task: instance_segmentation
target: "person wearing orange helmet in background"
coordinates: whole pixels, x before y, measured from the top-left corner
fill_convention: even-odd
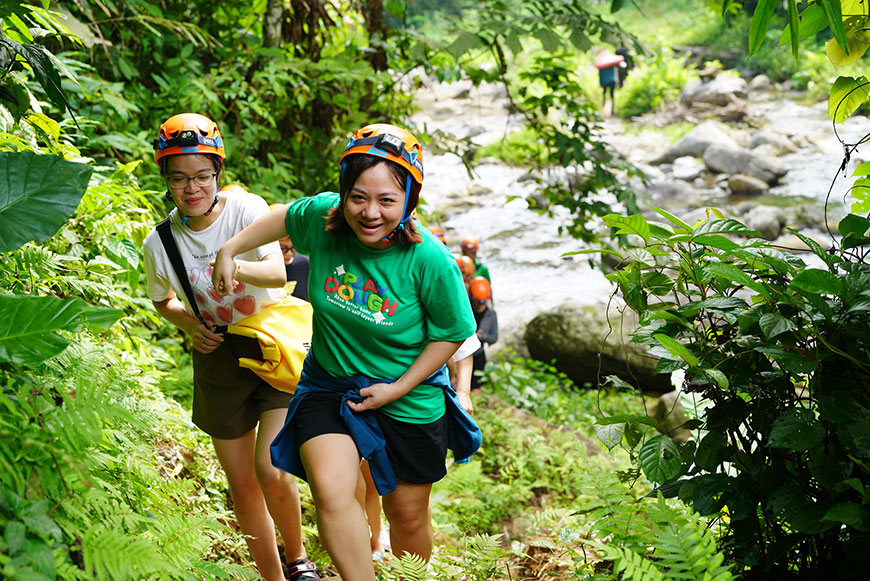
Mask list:
[[[236,517],[261,577],[270,581],[285,580],[275,534],[276,525],[283,538],[290,577],[293,581],[317,581],[314,564],[307,559],[303,541],[299,495],[293,477],[272,466],[268,446],[284,424],[290,395],[273,388],[248,369],[241,368],[222,332],[228,323],[234,323],[283,298],[284,271],[279,247],[276,243],[257,246],[235,259],[235,283],[230,296],[219,296],[212,285],[210,263],[223,243],[269,210],[265,201],[238,186],[219,192],[218,187],[226,154],[217,124],[203,115],[188,113],[173,116],[162,124],[154,143],[155,159],[167,186],[166,197],[175,205],[169,215],[170,233],[176,242],[201,319],[197,318],[155,227],[144,242],[144,264],[147,277],[147,294],[160,315],[193,338],[193,423],[210,435],[218,458],[227,476]]]
[[[409,131],[379,123],[356,130],[340,160],[340,193],[325,193],[295,201],[285,211],[273,210],[224,244],[215,260],[213,282],[219,294],[228,295],[234,287],[234,255],[288,235],[296,247],[311,258],[310,298],[314,313],[312,345],[288,413],[287,424],[271,446],[274,464],[307,480],[312,490],[321,537],[343,581],[371,581],[375,579],[366,514],[355,497],[361,457],[368,460],[389,523],[392,552],[401,557],[405,552],[429,560],[433,542],[429,503],[432,484],[446,475],[446,450],[452,448],[457,462],[466,461],[481,445],[481,431],[460,404],[447,379],[445,362],[476,329],[465,289],[447,248],[426,232],[422,237],[411,217],[423,183],[422,145]]]
[[[491,287],[488,280],[481,276],[475,276],[470,283],[470,297],[475,320],[477,324],[477,335],[481,342],[481,346],[473,355],[473,371],[483,370],[486,363],[486,357],[483,344],[494,344],[498,339],[498,322],[495,310],[487,305],[492,296]],[[472,377],[471,390],[478,394],[481,388],[480,380],[475,372]]]
[[[287,282],[284,288],[291,295],[302,299],[308,302],[308,282],[310,271],[309,259],[307,256],[297,253],[289,237],[285,237],[279,240],[285,266],[286,278]],[[274,203],[269,205],[270,211],[279,208],[285,208],[283,204]]]
[[[440,241],[444,244],[447,244],[445,236],[443,230],[439,227],[432,226],[428,228],[432,234]]]
[[[462,239],[460,245],[463,256],[467,256],[473,261],[475,268],[474,276],[481,276],[486,278],[491,283],[491,278],[488,267],[477,258],[477,254],[479,249],[479,240],[474,237],[467,237]]]
[[[469,284],[474,277],[476,269],[473,260],[467,256],[463,255],[456,258],[457,263],[464,283],[468,292],[469,288]]]

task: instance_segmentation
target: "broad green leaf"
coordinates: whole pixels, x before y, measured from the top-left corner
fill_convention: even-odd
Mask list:
[[[68,219],[74,212],[86,190],[93,169],[88,165],[70,162],[54,155],[25,152],[14,153],[0,152],[0,174],[4,182],[0,190],[0,252],[13,250],[32,240],[43,242],[52,236]]]
[[[706,266],[706,270],[718,278],[729,280],[742,285],[757,292],[759,294],[765,297],[769,297],[769,291],[760,283],[754,279],[748,274],[733,264],[723,263],[714,263]]]
[[[685,222],[676,216],[665,210],[661,208],[655,207],[650,208],[664,217],[674,224],[678,229],[687,234],[692,232],[693,228]]]
[[[769,27],[770,21],[776,6],[778,0],[758,0],[754,13],[751,20],[749,36],[749,52],[750,56],[756,53],[762,45]]]
[[[848,51],[848,44],[842,16],[841,5],[841,0],[817,0],[817,4],[821,6],[824,12],[827,23],[831,30],[837,42],[844,51]]]
[[[796,0],[787,0],[788,10],[788,25],[786,29],[789,31],[789,38],[787,42],[790,42],[793,57],[797,62],[799,53],[800,23]]]
[[[693,240],[695,243],[723,250],[727,252],[739,247],[739,245],[726,237],[718,234],[714,234],[712,235],[706,235],[696,236]]]
[[[838,77],[831,90],[828,103],[828,117],[836,123],[842,123],[863,104],[867,102],[869,90],[867,77],[861,76],[856,79],[851,77]]]
[[[466,31],[462,31],[456,39],[446,50],[455,58],[459,58],[461,57],[473,49],[479,48],[483,46],[481,39],[476,34]]]
[[[663,435],[659,435],[652,438],[643,445],[637,453],[641,468],[648,479],[652,482],[660,484],[670,481],[679,476],[682,470],[682,464],[677,447],[669,437]]]
[[[59,334],[59,330],[72,331],[80,331],[85,324],[94,324],[101,329],[107,328],[121,316],[123,312],[113,309],[95,308],[79,298],[61,299],[51,296],[35,296],[1,295],[0,300],[0,312],[4,313],[0,321],[0,361],[8,361],[28,365],[38,364],[60,353],[70,344],[69,340]]]
[[[839,295],[842,291],[842,282],[834,275],[827,270],[817,269],[807,269],[798,274],[791,282],[788,287],[803,293]]]
[[[723,493],[729,491],[731,482],[728,476],[721,474],[706,474],[692,480],[694,485],[689,489],[692,494],[692,506],[696,512],[704,516],[718,514],[724,505],[722,498]]]
[[[722,389],[727,389],[729,386],[729,381],[726,375],[721,371],[717,369],[710,368],[708,369],[702,369],[702,372],[707,376],[714,382]]]
[[[768,340],[794,328],[794,323],[778,313],[766,313],[760,317],[759,324],[761,329],[766,339]]]
[[[824,428],[820,422],[816,420],[812,411],[805,408],[796,407],[783,412],[774,421],[768,441],[768,446],[799,451],[805,451],[814,448],[822,443],[825,433]]]
[[[653,336],[656,340],[671,353],[684,361],[693,367],[698,365],[699,359],[694,355],[682,344],[670,337],[661,333],[653,334]]]
[[[555,52],[559,50],[562,45],[562,42],[558,35],[554,33],[552,29],[548,27],[538,29],[537,36],[545,51],[550,52]]]
[[[846,36],[848,49],[845,51],[838,41],[832,40],[828,41],[825,46],[827,56],[829,60],[835,68],[838,68],[852,64],[856,62],[866,53],[870,37],[865,30],[865,16],[859,17],[848,17],[844,19],[843,23]]]
[[[870,175],[870,162],[863,162],[857,166],[852,175],[853,177],[862,176],[866,176]]]
[[[695,456],[695,465],[702,470],[711,471],[715,470],[719,463],[722,451],[727,442],[725,435],[719,431],[709,431],[701,440],[698,446]]]
[[[842,502],[831,506],[822,518],[823,521],[831,521],[845,524],[859,530],[867,530],[870,525],[870,511],[867,507],[863,507],[853,502]]]
[[[799,38],[802,39],[813,37],[828,26],[826,17],[823,8],[817,4],[812,4],[805,9],[800,15],[799,32]],[[791,22],[789,26],[785,28],[780,38],[779,45],[783,46],[792,42],[791,33]]]
[[[121,240],[113,237],[105,239],[106,250],[113,261],[125,270],[134,270],[138,268],[139,262],[139,256],[138,251],[134,243],[127,239]]]
[[[842,243],[842,248],[847,249],[862,245],[870,244],[870,219],[854,214],[849,214],[842,219],[838,225],[839,232],[843,238]]]
[[[603,219],[607,226],[618,229],[618,234],[633,234],[642,238],[645,243],[649,243],[650,230],[647,221],[643,216],[639,214],[627,217],[616,214],[605,215]]]
[[[715,233],[722,234],[740,234],[748,236],[760,236],[759,232],[749,228],[737,220],[732,218],[709,220],[701,223],[694,231],[695,237],[706,234],[711,234]]]
[[[602,425],[596,424],[594,428],[596,435],[601,442],[606,446],[609,451],[621,443],[625,426],[621,424],[616,424]]]

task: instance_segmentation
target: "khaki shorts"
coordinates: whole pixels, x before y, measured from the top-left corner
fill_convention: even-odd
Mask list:
[[[292,395],[275,389],[261,379],[249,369],[241,368],[225,340],[216,350],[208,354],[193,351],[194,390],[192,419],[195,425],[214,438],[225,439],[237,438],[252,430],[257,424],[261,413],[272,409],[287,408]]]

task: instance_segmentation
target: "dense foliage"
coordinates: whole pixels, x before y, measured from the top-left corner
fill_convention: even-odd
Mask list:
[[[856,171],[854,214],[843,220],[832,252],[805,238],[819,263],[812,268],[752,237],[753,232],[725,216],[690,225],[662,211],[663,223],[636,215],[610,214],[616,206],[634,214],[634,193],[625,184],[638,173],[600,141],[596,95],[578,74],[579,55],[601,42],[645,52],[606,14],[630,3],[484,0],[480,2],[224,2],[76,1],[52,12],[45,2],[0,2],[0,313],[0,576],[12,579],[218,579],[255,577],[232,519],[227,488],[206,438],[190,425],[182,405],[162,394],[188,391],[185,348],[143,297],[139,248],[156,217],[166,212],[152,190],[163,188],[147,165],[156,123],[181,109],[201,111],[219,120],[229,147],[228,177],[275,201],[335,187],[335,154],[351,129],[371,120],[402,121],[413,109],[413,89],[420,77],[502,84],[527,127],[502,148],[536,170],[545,200],[571,210],[571,234],[588,241],[595,217],[638,242],[618,250],[628,264],[610,276],[643,323],[634,340],[654,346],[663,372],[685,370],[685,391],[704,402],[690,423],[698,442],[676,443],[649,430],[654,423],[626,393],[580,393],[545,364],[505,359],[486,368],[489,396],[475,403],[487,433],[487,447],[468,465],[453,468],[434,494],[438,542],[431,568],[408,557],[378,569],[381,579],[561,577],[579,579],[731,579],[732,573],[766,578],[860,571],[868,543],[868,349],[870,300],[866,248],[870,240],[870,169]],[[866,50],[865,23],[858,1],[714,3],[749,37],[749,51],[768,72],[781,66],[780,79],[794,72],[768,44],[777,41],[800,57],[799,48],[826,41],[829,61],[855,67]],[[628,113],[666,103],[691,71],[684,61],[658,52],[644,56],[624,90],[622,103]],[[828,111],[838,123],[865,105],[867,80],[858,73],[835,82]],[[310,553],[328,570],[328,558],[315,539],[311,510],[304,511]],[[616,453],[609,458],[593,443],[592,419],[602,414],[593,433]],[[566,167],[579,177],[563,183],[552,178]],[[809,72],[796,83],[809,85],[825,75]],[[770,27],[781,17],[785,32]]]

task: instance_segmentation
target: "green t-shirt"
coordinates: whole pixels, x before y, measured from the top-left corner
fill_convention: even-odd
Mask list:
[[[315,358],[324,369],[336,377],[363,375],[377,379],[397,379],[407,370],[429,341],[462,341],[475,333],[476,328],[468,297],[456,261],[450,255],[447,247],[431,236],[422,235],[423,243],[408,246],[400,243],[384,250],[370,249],[353,236],[337,237],[325,232],[325,218],[330,208],[339,205],[339,194],[325,193],[316,196],[299,199],[289,207],[286,218],[287,231],[296,250],[310,258],[309,298],[314,310],[312,348]],[[400,420],[419,423],[435,422],[444,412],[444,398],[441,388],[420,384],[407,395],[381,408],[389,415]]]
[[[491,284],[491,279],[488,267],[484,264],[478,260],[474,260],[476,268],[475,276],[480,276],[485,277]]]

